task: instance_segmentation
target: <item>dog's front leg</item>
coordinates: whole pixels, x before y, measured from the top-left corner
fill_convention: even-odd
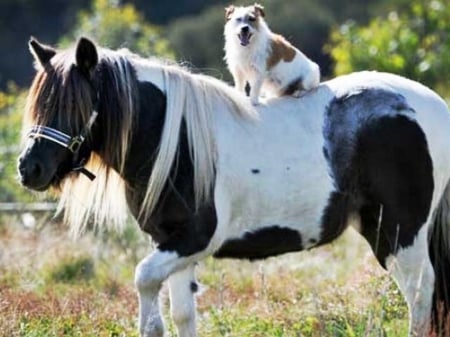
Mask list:
[[[235,86],[235,87],[238,91],[246,93],[245,92],[245,88],[246,82],[245,77],[243,72],[237,69],[234,71],[233,72],[233,78]]]
[[[252,84],[250,90],[250,95],[251,103],[255,106],[259,104],[259,98],[261,90],[264,80],[264,74],[260,73],[258,73],[256,77],[254,82]]]

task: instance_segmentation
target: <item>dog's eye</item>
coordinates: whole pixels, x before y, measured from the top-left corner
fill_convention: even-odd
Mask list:
[[[248,20],[251,22],[252,22],[256,21],[256,17],[252,16],[249,16]]]
[[[243,20],[241,19],[243,18],[240,17],[236,18],[237,23],[238,22],[241,22]]]

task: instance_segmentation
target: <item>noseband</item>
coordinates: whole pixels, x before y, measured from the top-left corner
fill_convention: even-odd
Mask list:
[[[77,158],[79,151],[94,123],[98,115],[97,111],[94,109],[87,123],[82,130],[80,134],[72,137],[60,131],[53,128],[41,125],[36,125],[31,128],[28,133],[27,136],[32,139],[43,138],[55,143],[67,149]],[[72,171],[76,171],[81,173],[91,180],[95,180],[95,175],[91,172],[84,168],[85,160],[87,159],[83,158],[80,160],[74,160]]]

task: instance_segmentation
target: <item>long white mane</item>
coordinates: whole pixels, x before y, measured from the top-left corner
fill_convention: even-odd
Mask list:
[[[251,120],[257,118],[257,113],[242,94],[225,83],[221,81],[205,75],[193,74],[179,66],[158,64],[163,78],[167,100],[165,121],[158,153],[149,181],[141,213],[146,218],[151,214],[157,203],[171,171],[178,147],[181,124],[185,121],[190,152],[194,170],[194,188],[196,205],[198,206],[210,197],[213,183],[215,178],[215,170],[216,152],[213,131],[214,114],[219,110],[227,110],[236,117]],[[155,67],[154,63],[149,62],[148,66]]]

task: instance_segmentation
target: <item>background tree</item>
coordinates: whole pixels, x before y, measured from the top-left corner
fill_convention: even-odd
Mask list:
[[[29,85],[33,71],[32,58],[30,54],[27,50],[27,42],[31,36],[35,36],[45,42],[53,44],[57,42],[63,32],[67,32],[74,24],[76,20],[75,14],[82,8],[86,8],[92,0],[47,0],[43,1],[37,0],[0,0],[0,44],[2,48],[0,55],[0,90],[5,90],[9,82],[13,82],[21,86]]]
[[[90,37],[102,45],[114,49],[125,47],[136,53],[146,56],[155,55],[167,57],[174,57],[167,40],[163,38],[158,27],[146,22],[142,14],[131,4],[118,5],[118,1],[112,0],[94,0],[90,11],[83,10],[79,13],[77,22],[74,28],[67,36],[62,39],[62,44],[67,44],[72,42],[82,35]]]
[[[19,148],[21,117],[21,111],[25,98],[25,93],[19,90],[16,86],[11,85],[6,92],[0,92],[0,181],[0,202],[8,202],[17,201],[17,199],[26,200],[30,200],[32,196],[23,189],[18,189],[18,183],[16,177],[16,161]]]
[[[415,0],[402,11],[392,11],[386,16],[373,18],[367,25],[361,26],[352,21],[347,22],[332,31],[328,49],[335,63],[334,73],[338,75],[358,70],[365,70],[369,69],[396,73],[424,83],[444,94],[450,94],[448,83],[450,71],[450,2],[437,0],[429,1]]]

